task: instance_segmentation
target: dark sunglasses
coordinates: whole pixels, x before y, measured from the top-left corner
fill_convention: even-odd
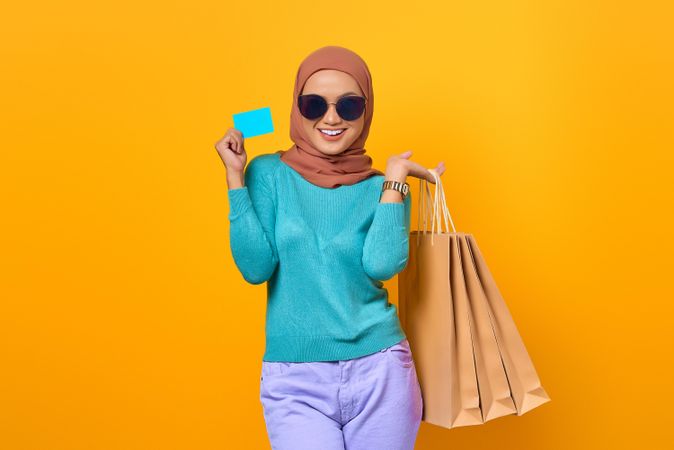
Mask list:
[[[324,97],[316,94],[299,95],[297,103],[301,114],[306,118],[310,120],[314,120],[323,116],[327,111],[330,104],[336,104],[336,111],[341,118],[347,121],[352,121],[357,119],[363,114],[365,107],[367,101],[365,97],[357,96],[346,96],[341,98],[335,103],[328,103]]]

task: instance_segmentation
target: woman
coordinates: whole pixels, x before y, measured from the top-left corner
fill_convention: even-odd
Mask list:
[[[423,401],[410,348],[383,282],[403,270],[407,262],[411,199],[405,189],[407,175],[435,182],[429,170],[410,160],[411,151],[389,157],[385,174],[373,168],[364,147],[373,116],[374,100],[371,76],[366,63],[354,52],[334,45],[315,50],[300,64],[294,87],[290,135],[294,145],[288,150],[253,157],[244,173],[247,157],[241,133],[232,127],[215,146],[227,169],[231,250],[236,264],[246,281],[256,285],[267,281],[266,344],[259,392],[272,449],[413,449],[421,419]],[[445,170],[442,162],[435,170],[440,176]]]

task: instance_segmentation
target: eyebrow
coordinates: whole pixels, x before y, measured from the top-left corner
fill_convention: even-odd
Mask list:
[[[345,93],[344,93],[337,97],[337,98],[341,98],[350,95],[361,95],[355,92],[350,91]],[[319,95],[321,94],[312,93],[309,93],[305,94],[302,95]]]

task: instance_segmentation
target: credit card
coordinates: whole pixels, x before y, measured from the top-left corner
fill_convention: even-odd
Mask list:
[[[252,137],[273,132],[274,131],[270,108],[269,106],[239,113],[233,115],[234,127],[242,133],[244,138]]]

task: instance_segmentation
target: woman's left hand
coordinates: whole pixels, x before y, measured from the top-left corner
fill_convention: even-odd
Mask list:
[[[385,180],[391,180],[405,182],[408,175],[413,176],[417,178],[424,179],[432,183],[436,183],[434,177],[428,169],[409,159],[412,154],[412,150],[407,150],[401,154],[390,156],[387,161]],[[440,162],[434,170],[438,176],[441,176],[445,170],[444,162]]]

